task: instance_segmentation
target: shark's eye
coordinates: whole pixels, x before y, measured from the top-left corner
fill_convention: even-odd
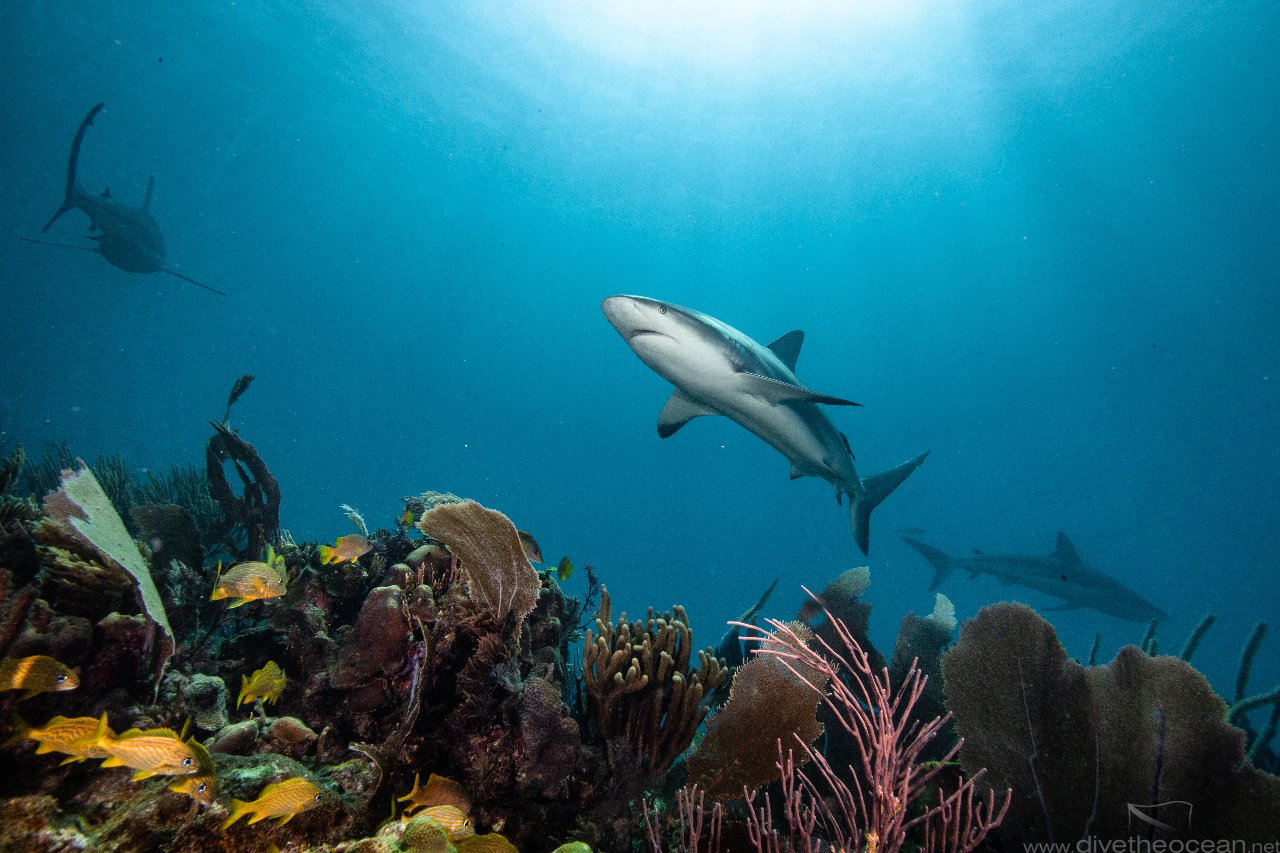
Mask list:
[[[665,315],[668,311],[667,306],[663,305],[659,307],[660,313]]]

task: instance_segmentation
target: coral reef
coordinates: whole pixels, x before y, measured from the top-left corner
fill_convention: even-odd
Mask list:
[[[1127,649],[1110,667],[1079,668],[1026,613],[983,612],[951,651],[955,613],[940,595],[930,616],[905,616],[888,660],[867,641],[869,570],[850,569],[801,606],[798,622],[769,621],[769,636],[750,625],[771,589],[721,638],[726,657],[697,647],[684,607],[614,621],[611,598],[588,563],[582,600],[563,592],[573,561],[543,567],[536,540],[497,510],[438,491],[404,499],[405,511],[383,527],[347,506],[332,547],[295,541],[280,526],[280,489],[259,453],[223,417],[206,446],[206,465],[135,483],[118,456],[84,467],[60,446],[34,466],[17,450],[0,462],[0,653],[13,673],[23,658],[46,658],[75,688],[35,690],[17,682],[0,695],[0,850],[217,851],[281,850],[476,853],[515,850],[629,853],[644,843],[694,849],[777,849],[783,839],[807,838],[815,844],[966,850],[993,820],[999,800],[978,796],[983,784],[1018,792],[1001,843],[1046,837],[1045,803],[1059,841],[1079,823],[1101,833],[1117,818],[1092,799],[1152,791],[1194,799],[1204,832],[1273,807],[1275,779],[1248,765],[1269,762],[1279,700],[1247,690],[1264,627],[1246,645],[1235,703],[1217,701],[1186,662]],[[132,753],[156,741],[174,753],[162,762]],[[836,826],[840,807],[858,820],[851,834]],[[759,810],[766,798],[781,807],[772,816]],[[1189,659],[1208,622],[1183,651]],[[967,740],[959,747],[950,712]],[[238,585],[253,575],[265,588]]]

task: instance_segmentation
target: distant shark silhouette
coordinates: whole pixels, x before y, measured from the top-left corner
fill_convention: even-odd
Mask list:
[[[113,201],[108,189],[100,195],[90,195],[77,179],[77,163],[85,133],[105,104],[99,103],[92,108],[81,123],[72,143],[69,159],[65,195],[62,205],[42,229],[43,234],[64,214],[73,209],[80,209],[90,217],[92,233],[88,237],[98,243],[97,248],[57,243],[24,237],[27,242],[99,253],[110,264],[128,272],[143,273],[163,272],[223,296],[224,292],[195,280],[166,266],[164,236],[149,210],[155,178],[150,178],[142,206],[135,208]]]
[[[646,297],[619,295],[603,300],[603,314],[642,361],[676,388],[659,415],[658,434],[666,438],[698,416],[725,415],[782,453],[791,463],[791,479],[815,475],[833,484],[837,501],[849,495],[851,524],[857,546],[868,553],[870,513],[926,459],[927,451],[891,469],[859,478],[849,442],[818,405],[854,406],[858,403],[812,391],[801,384],[794,371],[804,335],[797,329],[764,346],[721,321],[697,311]]]
[[[1084,564],[1067,535],[1060,530],[1054,552],[1050,555],[988,554],[976,550],[973,556],[951,556],[938,549],[907,536],[900,537],[921,554],[936,570],[930,589],[936,589],[953,570],[961,569],[972,575],[989,574],[1004,583],[1025,586],[1062,599],[1061,603],[1046,609],[1050,611],[1089,608],[1130,621],[1145,622],[1167,618],[1167,614],[1152,602],[1122,583]]]

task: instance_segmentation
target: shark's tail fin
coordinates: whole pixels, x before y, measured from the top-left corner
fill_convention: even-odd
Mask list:
[[[61,215],[76,207],[78,199],[84,192],[77,179],[77,167],[80,150],[87,128],[92,125],[94,119],[105,105],[99,102],[88,113],[78,129],[72,144],[68,162],[67,179],[64,200],[61,206],[44,227],[42,233],[47,231]]]
[[[869,524],[871,512],[890,494],[925,460],[929,452],[927,451],[914,458],[885,471],[861,479],[861,488],[858,494],[851,494],[850,509],[852,526],[855,540],[864,554],[868,553],[869,543]]]
[[[902,536],[903,541],[915,549],[934,567],[935,573],[934,578],[930,586],[931,591],[936,589],[949,574],[953,567],[951,557],[941,550],[906,536]]]

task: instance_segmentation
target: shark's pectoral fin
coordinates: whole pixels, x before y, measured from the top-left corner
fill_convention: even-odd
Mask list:
[[[661,438],[666,438],[672,435],[691,420],[700,416],[717,414],[678,390],[673,393],[664,406],[659,416],[657,425],[658,433]]]
[[[1040,608],[1040,612],[1057,612],[1078,609],[1086,607],[1084,603],[1072,600],[1065,600],[1058,604],[1048,607]]]
[[[738,374],[741,390],[753,396],[775,405],[782,402],[801,402],[831,405],[858,406],[862,404],[840,398],[818,393],[802,387],[756,374],[743,372]]]

